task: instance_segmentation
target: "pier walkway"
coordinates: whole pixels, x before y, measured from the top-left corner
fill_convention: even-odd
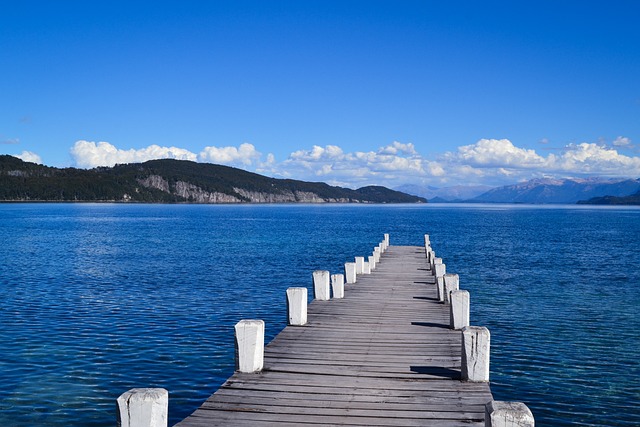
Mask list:
[[[225,426],[345,425],[359,426],[484,426],[485,406],[492,398],[488,382],[461,382],[461,332],[449,329],[449,306],[438,302],[434,277],[425,256],[425,248],[414,246],[389,246],[372,273],[358,275],[356,284],[346,284],[344,298],[325,301],[314,300],[308,307],[308,323],[304,326],[288,326],[264,349],[264,369],[258,373],[235,373],[196,412],[176,425],[180,427]]]

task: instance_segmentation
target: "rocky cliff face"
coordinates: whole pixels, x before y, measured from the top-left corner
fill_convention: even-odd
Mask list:
[[[189,201],[200,203],[239,203],[243,202],[262,203],[347,203],[352,200],[341,198],[337,199],[333,198],[323,198],[312,192],[302,191],[285,191],[278,193],[268,193],[248,190],[234,187],[234,191],[239,196],[218,192],[208,192],[197,186],[188,182],[182,181],[178,181],[172,186],[164,177],[157,175],[151,175],[143,179],[137,179],[142,186],[159,190],[174,195],[181,197]]]
[[[208,192],[193,184],[182,181],[176,181],[175,188],[173,193],[190,201],[201,203],[239,203],[243,200],[232,195],[218,192]]]
[[[347,203],[351,201],[348,199],[343,199],[323,198],[312,192],[298,191],[284,191],[280,193],[268,193],[252,191],[234,187],[234,191],[252,203],[333,203]]]
[[[170,190],[168,181],[158,175],[151,175],[146,178],[142,179],[138,179],[138,182],[145,187],[150,188],[154,188],[165,192],[170,193]]]

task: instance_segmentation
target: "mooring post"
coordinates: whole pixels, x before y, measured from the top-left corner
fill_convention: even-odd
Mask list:
[[[168,390],[161,388],[133,388],[119,396],[117,399],[117,423],[118,427],[167,427],[168,419]]]
[[[444,302],[447,304],[451,302],[450,297],[450,293],[455,290],[459,289],[459,274],[443,274],[444,282]]]
[[[363,265],[363,274],[371,274],[370,262],[364,262]]]
[[[434,274],[436,277],[444,276],[446,273],[446,265],[443,263],[436,263],[434,266]],[[441,258],[436,258],[436,260],[437,260]],[[446,301],[446,296],[445,299]]]
[[[462,349],[461,356],[462,360],[461,367],[462,380],[474,382],[489,382],[490,340],[490,335],[489,331],[486,327],[468,326],[462,329]]]
[[[376,266],[376,263],[375,256],[371,255],[372,256],[368,256],[368,261],[370,268],[371,271],[375,270]]]
[[[351,284],[356,283],[357,278],[356,271],[356,264],[354,263],[345,263],[345,276],[346,282],[347,284]]]
[[[373,253],[375,260],[376,263],[379,263],[380,261],[381,251],[380,246],[376,246]]]
[[[335,274],[331,276],[331,285],[333,293],[333,298],[339,299],[344,298],[344,274]]]
[[[301,326],[307,324],[307,315],[308,293],[307,288],[301,287],[291,287],[286,290],[287,302],[288,325],[297,326]]]
[[[387,233],[385,233],[384,236],[385,243],[387,247],[390,245],[389,234]]]
[[[435,256],[435,254],[432,258],[431,264],[431,268],[435,276],[435,265],[443,263],[442,258],[438,257]]]
[[[436,277],[437,297],[439,302],[443,302],[443,304],[445,300],[444,293],[444,276],[438,276]]]
[[[450,299],[451,303],[450,308],[450,329],[459,330],[465,327],[469,326],[469,320],[470,298],[469,292],[465,290],[453,290],[450,294]]]
[[[264,357],[264,338],[265,324],[263,320],[243,319],[238,322],[235,326],[235,352],[236,370],[243,373],[250,373],[259,372],[263,369]]]
[[[485,427],[535,427],[535,421],[532,413],[528,407],[522,402],[491,401],[485,405]]]
[[[363,274],[364,272],[364,257],[355,257],[356,270],[356,274]]]
[[[330,299],[330,272],[325,270],[315,270],[313,274],[314,298],[321,301],[326,301]]]

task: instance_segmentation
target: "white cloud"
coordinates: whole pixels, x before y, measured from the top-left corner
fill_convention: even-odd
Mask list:
[[[23,151],[21,154],[14,156],[26,162],[30,162],[39,164],[43,164],[42,163],[41,157],[37,154],[33,152],[27,151]]]
[[[547,160],[547,169],[550,171],[561,171],[584,175],[629,176],[640,176],[640,158],[623,155],[616,150],[593,143],[582,143],[580,144],[572,144],[566,147],[564,152],[559,156],[550,154]]]
[[[163,147],[156,145],[152,145],[141,149],[137,149],[122,150],[107,142],[93,142],[81,140],[75,143],[71,150],[71,154],[77,166],[83,168],[92,168],[100,166],[112,166],[119,164],[143,162],[155,159],[173,159],[197,161],[197,155],[187,150],[175,147]]]
[[[414,155],[418,154],[413,144],[411,143],[405,144],[395,141],[392,144],[385,147],[380,148],[378,152],[380,154],[387,154],[394,155],[399,154]]]
[[[376,184],[380,185],[393,186],[408,182],[422,182],[425,178],[443,176],[445,172],[441,164],[424,159],[416,150],[413,144],[404,144],[396,141],[375,151],[364,151],[346,152],[341,148],[335,145],[315,146],[308,150],[299,150],[292,152],[286,160],[276,165],[272,172],[276,175],[305,180],[310,180],[319,177],[331,184],[353,187]]]
[[[612,143],[613,146],[620,147],[624,147],[631,146],[631,139],[626,137],[618,136]]]
[[[458,147],[457,153],[448,156],[451,160],[460,162],[479,167],[496,167],[539,168],[545,163],[545,159],[539,155],[533,150],[529,149],[517,148],[509,139],[482,139],[474,144]]]
[[[517,147],[510,140],[481,139],[477,143],[460,147],[454,152],[445,153],[442,159],[451,173],[459,180],[463,180],[469,177],[474,177],[480,180],[497,182],[507,177],[511,180],[524,180],[544,176],[586,176],[590,175],[615,176],[640,176],[640,158],[622,155],[616,150],[601,144],[591,143],[571,144],[567,146],[559,153],[549,153],[546,157],[540,155],[533,150]]]
[[[381,185],[392,187],[406,183],[435,185],[478,184],[501,185],[539,177],[618,176],[640,177],[640,157],[632,157],[621,154],[614,148],[595,143],[570,144],[561,150],[544,148],[546,156],[540,155],[534,150],[517,146],[508,139],[480,139],[475,143],[458,147],[455,151],[444,153],[433,159],[429,159],[420,154],[413,144],[394,142],[376,150],[347,152],[337,145],[313,146],[309,149],[294,150],[284,161],[277,161],[273,154],[262,155],[251,143],[244,143],[238,146],[206,147],[197,155],[186,149],[153,145],[142,149],[121,150],[106,142],[78,141],[70,151],[79,167],[111,166],[117,163],[139,162],[161,158],[170,158],[222,164],[240,167],[270,176],[312,181],[323,181],[333,185],[356,187],[367,185]],[[629,138],[620,137],[616,140],[623,148],[632,143]]]
[[[237,147],[230,146],[224,147],[207,146],[203,149],[198,156],[198,160],[202,162],[210,162],[219,164],[248,166],[258,161],[261,157],[261,153],[257,151],[253,145],[248,143],[244,143]]]

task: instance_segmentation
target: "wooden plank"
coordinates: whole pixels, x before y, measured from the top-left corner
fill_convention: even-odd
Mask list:
[[[358,275],[357,283],[345,285],[345,299],[311,302],[308,307],[309,321],[306,326],[286,328],[265,347],[265,369],[257,374],[234,374],[198,410],[177,425],[181,427],[196,427],[222,425],[247,426],[291,425],[412,426],[437,426],[484,425],[484,404],[492,399],[489,384],[460,382],[461,332],[448,330],[449,308],[437,302],[434,281],[427,263],[423,248],[391,246],[371,275]]]

